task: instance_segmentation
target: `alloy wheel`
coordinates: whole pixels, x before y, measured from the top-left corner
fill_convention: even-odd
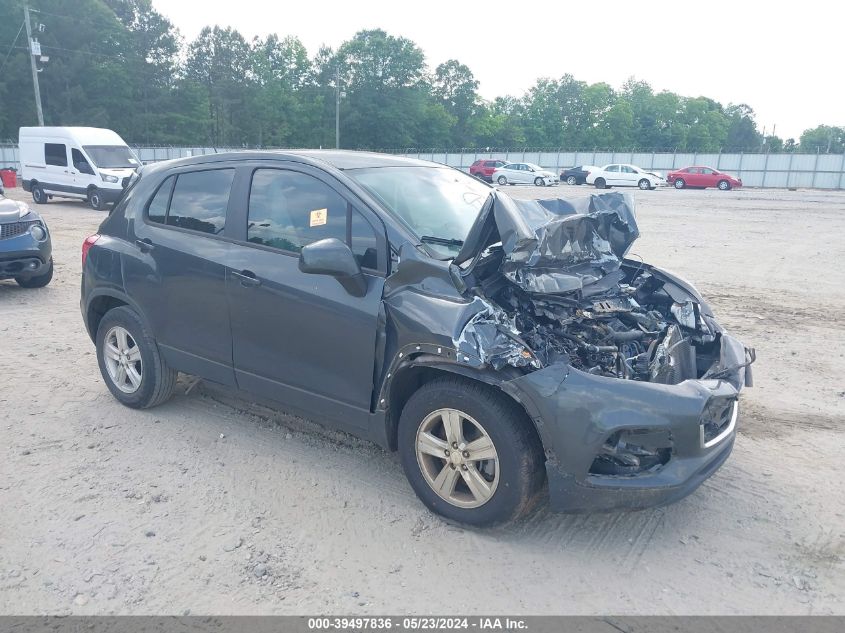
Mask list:
[[[495,492],[499,481],[499,461],[497,452],[492,440],[482,425],[465,413],[450,407],[431,412],[421,423],[416,434],[415,450],[418,464],[425,480],[435,493],[451,505],[463,508],[477,508],[489,501]]]
[[[140,387],[143,375],[143,365],[140,348],[128,330],[120,326],[114,326],[106,333],[103,350],[105,365],[110,378],[118,389],[127,394],[134,393]]]

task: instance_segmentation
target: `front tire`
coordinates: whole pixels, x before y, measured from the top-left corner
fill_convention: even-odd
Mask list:
[[[36,204],[45,204],[47,201],[47,196],[40,184],[36,184],[32,186],[31,192],[33,200]]]
[[[679,178],[680,179],[675,180],[674,185],[675,189],[683,189],[685,186],[685,182],[684,180]]]
[[[505,176],[501,176],[501,175],[497,178],[497,182],[498,184],[503,186],[507,184],[507,179]]]
[[[37,276],[25,277],[16,277],[15,280],[22,288],[41,288],[47,286],[52,279],[54,270],[53,259],[50,258],[47,271]]]
[[[534,185],[539,187],[540,186],[545,186],[545,181],[540,177],[536,177],[534,180]]]
[[[644,178],[638,182],[638,185],[639,189],[643,190],[647,190],[651,189],[651,184],[649,180]]]
[[[606,182],[605,179],[601,178],[597,178],[594,183],[595,188],[599,189],[603,189],[607,188]]]
[[[574,176],[570,176],[566,178],[566,180],[567,184],[572,186],[577,185],[577,178]]]
[[[167,366],[161,357],[155,340],[146,329],[138,315],[130,308],[123,306],[110,310],[102,319],[97,330],[96,341],[97,357],[100,370],[106,385],[117,400],[131,408],[149,408],[165,402],[173,393],[177,372]]]
[[[401,414],[398,431],[398,446],[403,469],[416,494],[429,509],[453,521],[480,527],[513,521],[525,515],[532,508],[542,486],[544,477],[542,448],[531,421],[514,401],[490,387],[461,377],[443,377],[427,383],[411,396]]]
[[[101,210],[105,209],[106,205],[101,193],[98,189],[92,188],[88,194],[88,201],[92,209],[97,210]]]
[[[718,189],[724,191],[730,190],[732,188],[731,187],[730,183],[726,180],[720,180],[717,185]]]

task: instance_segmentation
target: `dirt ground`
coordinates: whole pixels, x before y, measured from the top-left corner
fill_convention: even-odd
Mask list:
[[[688,498],[669,507],[632,513],[563,516],[541,509],[520,525],[485,531],[463,530],[442,522],[417,502],[395,457],[369,444],[254,404],[236,394],[214,388],[181,378],[177,395],[160,408],[137,412],[118,405],[104,385],[79,313],[80,244],[104,216],[77,202],[51,203],[40,208],[52,231],[56,263],[54,283],[42,290],[22,290],[13,281],[0,284],[0,613],[88,614],[503,613],[528,614],[843,614],[845,594],[845,380],[845,192],[765,190],[636,192],[642,235],[633,252],[698,283],[726,328],[758,351],[754,388],[743,392],[739,434],[733,455],[719,472]],[[588,195],[591,189],[563,186],[553,189],[507,188],[518,197]],[[19,188],[10,197],[25,199]]]

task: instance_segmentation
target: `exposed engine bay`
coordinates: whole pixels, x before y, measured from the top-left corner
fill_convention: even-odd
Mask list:
[[[532,370],[562,361],[589,374],[674,385],[690,378],[721,377],[741,367],[720,367],[721,330],[706,305],[686,283],[643,263],[624,259],[638,233],[632,197],[612,192],[573,202],[559,200],[517,201],[500,195],[493,202],[498,236],[489,237],[486,247],[469,267],[467,289],[483,306],[466,325],[456,342],[459,349],[473,352],[498,370],[507,365]]]

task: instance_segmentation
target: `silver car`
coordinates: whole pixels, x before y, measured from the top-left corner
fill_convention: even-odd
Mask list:
[[[559,181],[558,175],[535,164],[529,163],[509,163],[495,170],[492,175],[492,181],[500,185],[513,184],[533,184],[537,186],[549,186],[557,184]]]

